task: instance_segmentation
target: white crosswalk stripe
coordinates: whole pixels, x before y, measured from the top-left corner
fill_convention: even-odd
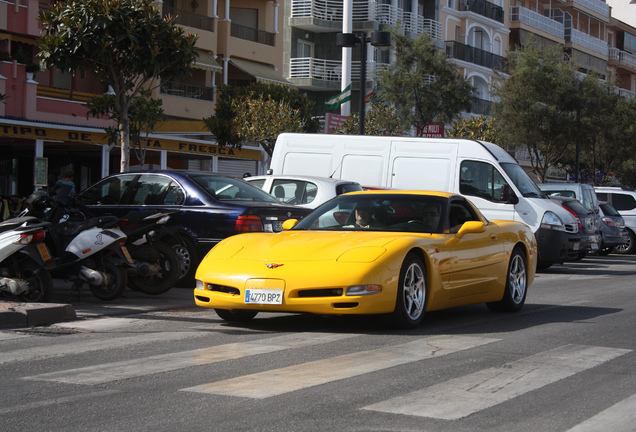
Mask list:
[[[632,351],[631,350],[575,345],[568,345],[510,363],[501,367],[484,370],[473,374],[458,378],[395,398],[365,407],[362,409],[391,413],[451,420],[456,420],[568,377],[606,362]],[[420,402],[426,400],[425,404]]]
[[[389,346],[374,350],[344,355],[260,373],[253,374],[184,389],[181,391],[186,391],[253,398],[265,398],[318,385],[385,369],[396,366],[445,355],[498,341],[498,339],[479,337],[457,336],[434,336],[395,346]]]
[[[126,336],[113,339],[86,341],[28,348],[7,352],[0,353],[0,365],[12,362],[52,358],[110,349],[114,349],[141,344],[146,344],[206,336],[206,334],[201,332],[160,332],[158,333],[145,333],[132,336]]]
[[[24,379],[54,381],[67,383],[93,385],[170,371],[193,366],[198,366],[255,355],[275,352],[289,349],[306,347],[350,338],[356,336],[351,334],[300,333],[266,339],[262,339],[248,342],[228,344],[207,348],[148,357],[133,360],[110,363],[32,376]]]
[[[624,432],[634,432],[636,425],[636,395],[634,395],[605,410],[593,417],[568,430],[567,432],[594,432],[601,431]]]

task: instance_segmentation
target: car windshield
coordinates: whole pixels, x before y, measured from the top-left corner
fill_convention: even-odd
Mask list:
[[[281,203],[273,197],[262,190],[242,180],[229,177],[225,177],[203,174],[189,175],[193,181],[207,192],[211,196],[219,201],[254,201],[276,203]]]
[[[408,194],[349,194],[340,196],[320,206],[296,225],[294,230],[328,230],[347,231],[358,230],[415,232],[422,233],[441,233],[444,228],[445,216],[447,212],[447,199],[442,197]]]
[[[541,191],[538,187],[518,164],[512,163],[502,163],[501,165],[506,173],[524,197],[542,197],[543,195]]]
[[[600,207],[603,212],[604,215],[608,216],[612,216],[616,217],[617,216],[621,216],[615,208],[610,205],[606,203],[600,203]]]

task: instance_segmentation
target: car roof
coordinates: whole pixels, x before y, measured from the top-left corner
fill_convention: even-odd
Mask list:
[[[436,191],[416,190],[365,190],[361,191],[348,192],[346,195],[422,195],[435,196],[445,198],[449,198],[454,196],[458,197],[462,197],[461,195],[453,193],[447,192]]]

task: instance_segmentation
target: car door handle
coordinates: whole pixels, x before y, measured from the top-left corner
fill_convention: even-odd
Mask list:
[[[496,234],[491,234],[490,237],[493,241],[496,241],[498,237],[497,236]]]

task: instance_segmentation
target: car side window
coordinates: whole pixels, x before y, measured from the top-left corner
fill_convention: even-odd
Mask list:
[[[164,201],[170,186],[172,179],[166,176],[151,174],[146,175],[142,175],[138,181],[133,192],[131,204],[136,205],[164,205]]]
[[[616,193],[612,193],[612,205],[616,210],[620,211],[631,210],[636,208],[636,201],[632,195]]]
[[[503,186],[508,185],[507,181],[495,167],[487,163],[474,161],[463,161],[461,165],[460,174],[460,193],[471,196],[476,196],[494,202],[505,202],[502,196]]]
[[[308,202],[305,197],[306,194],[307,182],[295,180],[277,179],[273,181],[271,194],[283,203],[292,204],[303,204]]]
[[[136,176],[135,174],[131,174],[127,175],[120,175],[105,180],[87,189],[79,196],[80,202],[86,205],[113,205],[126,204],[124,197],[127,191],[127,189]]]
[[[607,193],[597,192],[596,193],[597,199],[600,201],[610,201]]]
[[[455,200],[451,202],[449,212],[449,222],[450,232],[454,233],[458,232],[461,227],[465,222],[470,221],[478,221],[482,220],[479,217],[466,201],[462,200]]]

